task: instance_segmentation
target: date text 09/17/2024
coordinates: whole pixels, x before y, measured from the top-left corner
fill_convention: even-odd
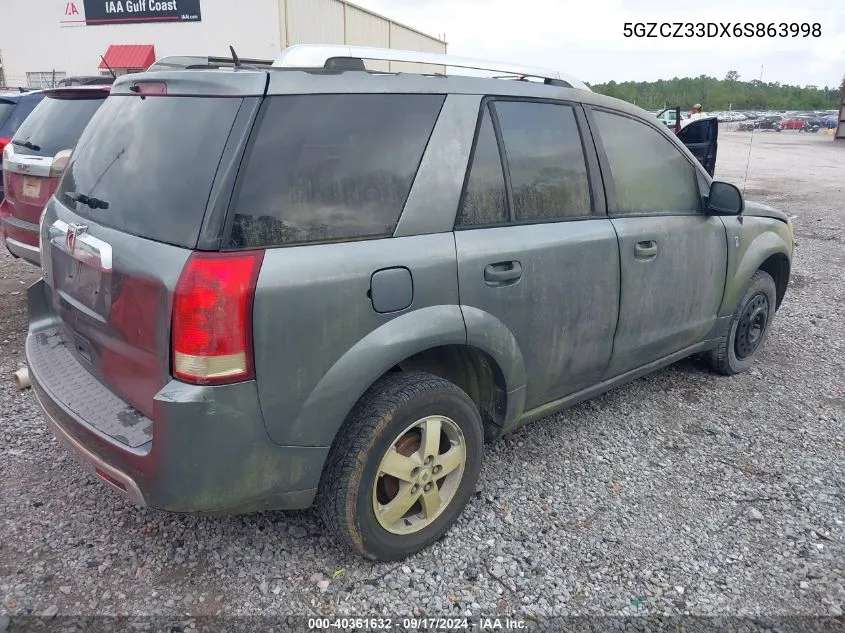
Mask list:
[[[462,631],[485,630],[522,630],[527,628],[526,621],[514,618],[498,616],[494,617],[483,617],[471,620],[465,617],[461,618],[441,618],[433,617],[392,619],[380,617],[374,618],[355,617],[309,618],[308,623],[309,630],[351,630],[355,631],[366,630],[390,630],[399,626],[404,631],[416,630],[423,631]]]

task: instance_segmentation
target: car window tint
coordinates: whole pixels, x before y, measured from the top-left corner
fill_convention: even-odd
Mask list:
[[[245,160],[233,205],[235,216],[229,246],[237,248],[392,235],[402,210],[445,97],[441,95],[397,94],[324,94],[270,97],[265,103]]]
[[[0,128],[0,137],[13,137],[19,127],[40,102],[43,98],[43,93],[38,93],[21,97],[18,103],[10,113],[6,120]]]
[[[618,215],[654,212],[696,213],[699,209],[700,201],[695,179],[695,169],[677,147],[650,126],[625,116],[596,111],[595,118],[599,134],[610,164],[610,169],[615,190]]]
[[[117,230],[157,241],[188,247],[196,245],[212,186],[225,145],[242,101],[236,98],[166,96],[141,98],[134,96],[112,95],[105,100],[84,129],[57,191],[57,198],[79,215]],[[108,209],[93,209],[79,201],[76,194],[94,197],[108,204]]]
[[[456,221],[456,226],[465,227],[505,223],[508,219],[507,194],[499,149],[489,110],[485,108],[465,190],[463,194]]]
[[[15,103],[7,101],[0,100],[0,129],[15,107]]]
[[[40,148],[36,151],[30,148],[16,147],[17,153],[40,156],[53,156],[60,151],[73,149],[88,122],[106,98],[107,93],[101,92],[98,98],[58,98],[46,97],[33,111],[16,132],[15,139],[19,141],[28,141]]]
[[[573,107],[542,102],[496,102],[495,108],[500,124],[512,189],[515,221],[551,220],[591,215],[592,209],[585,157]]]

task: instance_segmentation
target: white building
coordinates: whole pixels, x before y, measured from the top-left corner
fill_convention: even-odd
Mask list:
[[[443,41],[341,0],[0,0],[0,85],[43,87],[68,76],[108,74],[101,55],[118,74],[142,70],[154,60],[165,56],[190,54],[228,56],[230,44],[241,58],[273,59],[285,46],[302,43],[364,45],[445,54],[447,44]],[[371,61],[366,66],[382,70],[419,71],[415,64],[389,65]]]

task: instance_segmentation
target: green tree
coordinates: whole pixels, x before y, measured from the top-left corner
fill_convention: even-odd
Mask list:
[[[778,81],[765,83],[759,80],[741,81],[736,71],[730,71],[723,80],[703,75],[696,77],[675,78],[650,82],[610,82],[592,85],[591,89],[596,92],[637,104],[646,109],[659,109],[678,105],[685,109],[696,103],[701,103],[706,111],[733,109],[788,109],[801,110],[838,108],[840,101],[836,90],[806,86],[781,85]]]

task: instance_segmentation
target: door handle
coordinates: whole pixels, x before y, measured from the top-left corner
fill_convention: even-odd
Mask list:
[[[522,267],[519,261],[508,261],[488,265],[484,268],[484,280],[490,285],[499,285],[506,284],[518,281],[521,277],[522,273]]]
[[[657,244],[655,240],[638,241],[635,246],[635,257],[638,259],[654,259],[657,255]]]

